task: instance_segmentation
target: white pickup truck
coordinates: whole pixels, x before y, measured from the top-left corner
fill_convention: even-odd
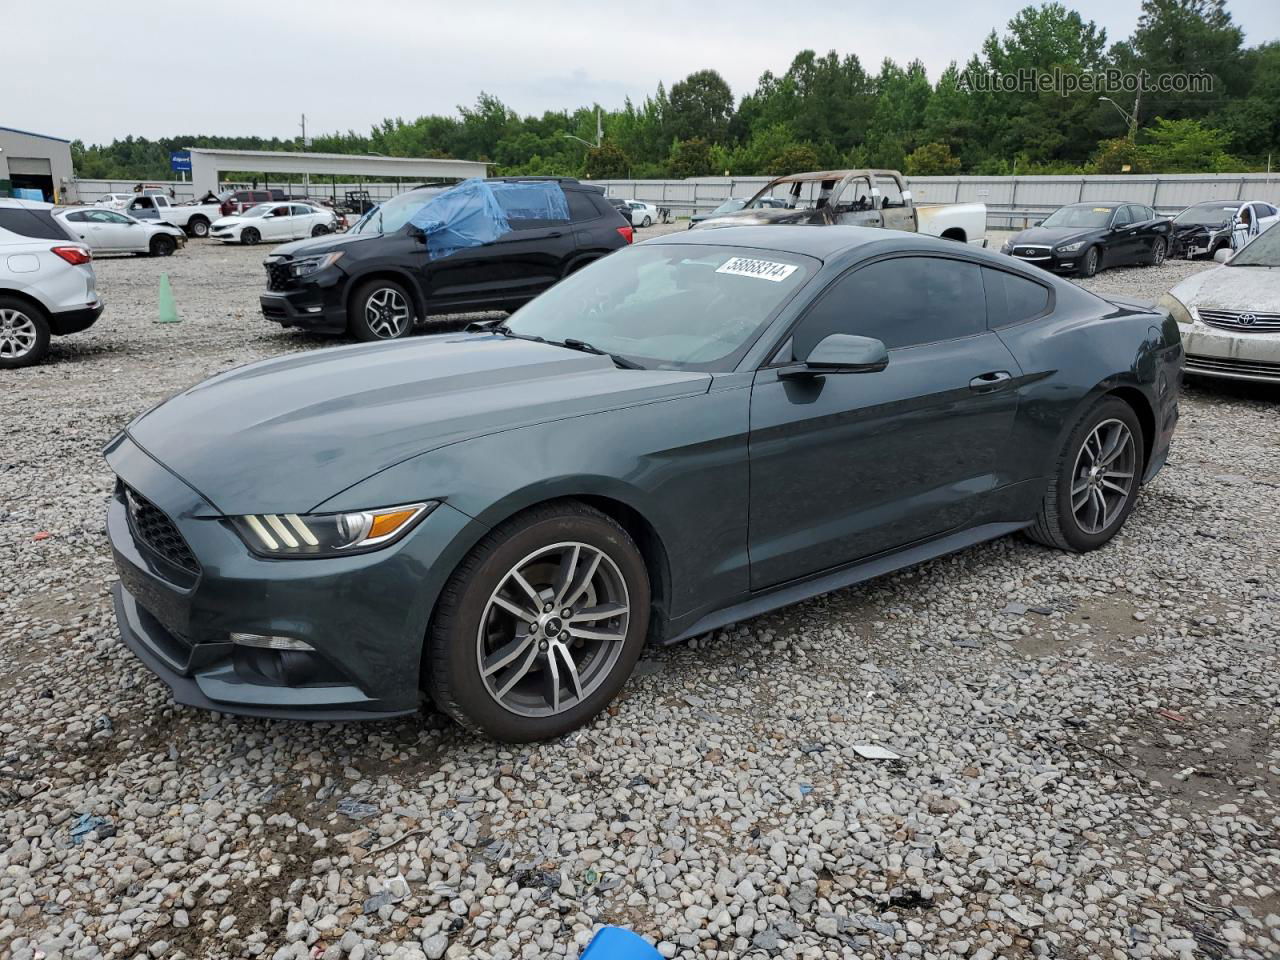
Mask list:
[[[196,237],[204,237],[208,235],[211,223],[222,216],[220,204],[216,202],[175,204],[168,197],[161,194],[144,193],[136,196],[126,205],[123,212],[137,219],[163,222],[181,228],[189,235]]]
[[[699,228],[745,225],[782,224],[842,224],[884,228],[916,232],[986,247],[986,206],[982,203],[916,205],[900,174],[892,170],[863,169],[812,172],[778,177],[761,189],[741,210],[708,218],[695,226]]]

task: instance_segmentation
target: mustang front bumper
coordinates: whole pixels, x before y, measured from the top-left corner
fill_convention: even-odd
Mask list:
[[[476,522],[443,503],[402,540],[380,551],[336,558],[266,560],[251,553],[216,508],[122,435],[107,448],[107,459],[121,480],[108,506],[107,529],[120,579],[112,590],[122,641],[171,688],[177,702],[234,714],[301,719],[366,719],[411,713],[418,709],[422,648],[434,600],[456,563],[458,544],[474,541]],[[287,638],[307,645],[305,649],[277,650],[235,641],[234,634]]]

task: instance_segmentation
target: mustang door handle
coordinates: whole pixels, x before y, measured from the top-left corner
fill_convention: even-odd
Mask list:
[[[1007,371],[993,371],[974,377],[969,383],[970,389],[976,392],[988,392],[1000,389],[1012,381],[1011,374]]]

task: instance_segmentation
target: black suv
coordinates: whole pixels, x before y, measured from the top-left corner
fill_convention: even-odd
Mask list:
[[[321,333],[348,333],[361,340],[395,339],[406,335],[428,315],[487,309],[512,310],[530,300],[568,274],[632,241],[632,229],[598,189],[569,178],[491,178],[488,182],[520,183],[535,180],[559,182],[567,201],[569,221],[510,219],[512,230],[495,241],[431,259],[423,232],[408,222],[427,201],[445,191],[437,186],[410,190],[370,210],[346,232],[282,245],[265,262],[269,282],[259,301],[266,320]]]

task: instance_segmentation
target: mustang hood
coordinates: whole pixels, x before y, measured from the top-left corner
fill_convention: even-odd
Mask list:
[[[617,369],[610,358],[493,334],[455,334],[382,344],[324,349],[257,363],[218,375],[174,397],[134,420],[126,430],[132,440],[226,514],[308,511],[348,487],[392,465],[450,443],[553,419],[562,419],[628,405],[706,392],[712,379],[708,373]]]
[[[1023,231],[1015,235],[1009,242],[1011,246],[1027,245],[1048,246],[1052,247],[1078,239],[1082,239],[1098,232],[1097,231],[1078,227],[1035,227]]]

